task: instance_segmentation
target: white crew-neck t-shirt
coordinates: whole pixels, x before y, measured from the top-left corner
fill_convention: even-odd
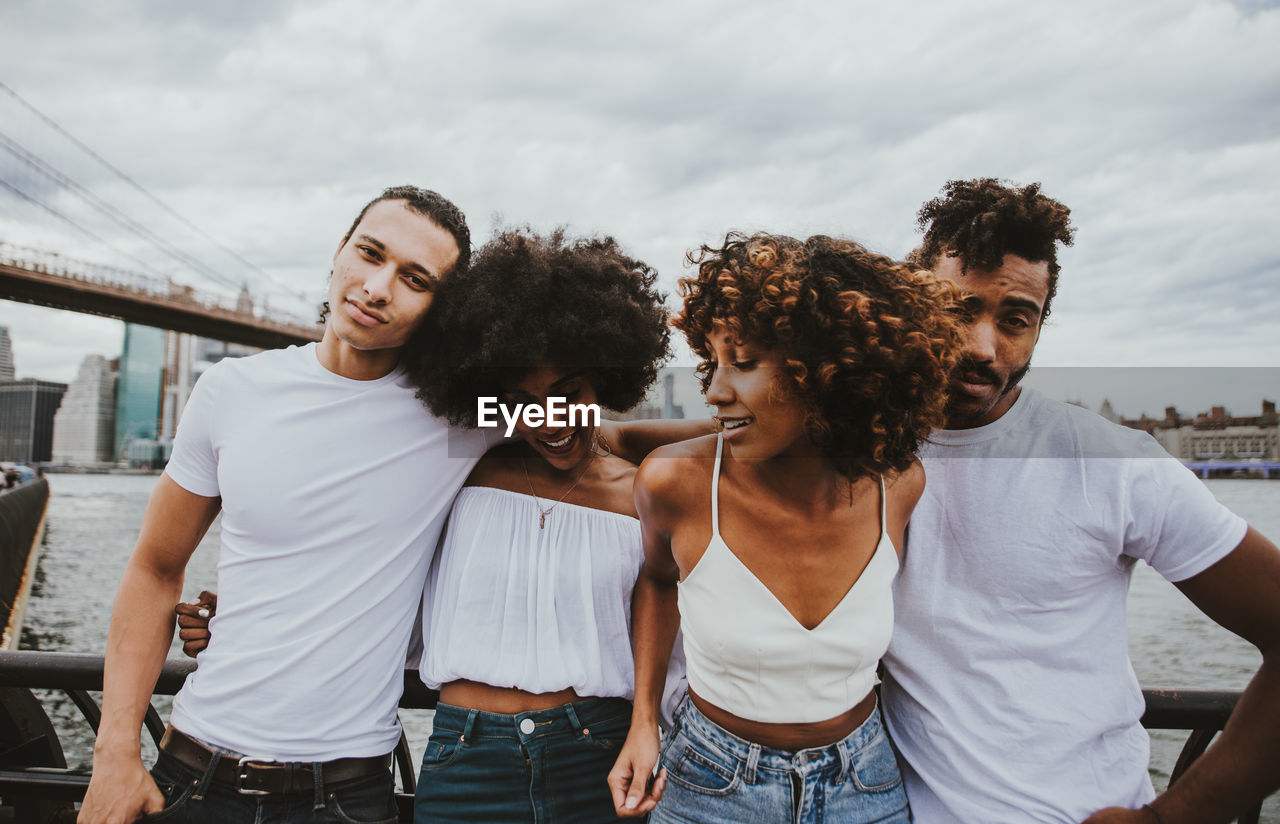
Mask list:
[[[439,533],[455,496],[486,445],[482,432],[452,429],[428,412],[400,370],[373,381],[354,381],[329,372],[319,363],[315,344],[220,361],[199,379],[184,411],[166,473],[188,492],[223,499],[218,572],[219,608],[211,623],[212,640],[174,701],[171,722],[178,729],[205,742],[254,757],[300,762],[379,755],[393,750],[401,735],[397,715],[406,649]]]
[[[1171,581],[1182,581],[1205,570],[1240,544],[1248,525],[1218,503],[1200,480],[1163,450],[1149,435],[1110,423],[1091,411],[1054,401],[1026,387],[1008,413],[986,427],[935,432],[921,453],[927,486],[913,514],[895,594],[895,630],[886,658],[882,698],[885,719],[901,755],[909,800],[917,824],[1058,822],[1074,824],[1110,804],[1135,807],[1155,797],[1148,775],[1149,738],[1139,722],[1145,705],[1128,657],[1125,606],[1132,566],[1141,558]]]

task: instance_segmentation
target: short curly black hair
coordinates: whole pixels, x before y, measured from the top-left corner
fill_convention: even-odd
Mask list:
[[[429,219],[452,236],[458,248],[458,258],[447,273],[455,274],[468,268],[471,256],[471,241],[469,228],[464,213],[453,202],[434,191],[410,185],[402,185],[387,188],[363,207],[343,237],[344,244],[351,236],[369,209],[377,203],[389,200],[403,200],[409,209]],[[330,310],[329,304],[326,300],[320,307],[319,324],[325,323]]]
[[[468,271],[443,280],[426,319],[408,343],[401,362],[431,411],[455,424],[475,426],[478,397],[497,396],[514,380],[541,366],[583,370],[603,407],[622,412],[642,401],[669,352],[669,332],[663,294],[653,288],[658,274],[646,264],[625,254],[612,237],[570,239],[562,228],[543,236],[526,227],[502,229],[477,252]]]
[[[685,305],[674,322],[702,360],[699,370],[705,392],[711,381],[714,365],[708,338],[717,321],[724,322],[735,335],[769,349],[779,349],[787,364],[778,388],[804,405],[806,432],[842,475],[853,480],[907,469],[929,431],[944,425],[947,381],[961,354],[962,330],[953,312],[957,292],[925,271],[917,271],[848,240],[816,235],[803,242],[789,237],[762,233],[749,236],[730,232],[720,248],[705,246],[689,255],[698,276],[679,281]]]
[[[910,257],[914,264],[930,269],[942,255],[959,258],[964,272],[970,265],[982,269],[994,269],[1000,266],[1006,253],[1018,255],[1032,262],[1047,262],[1049,271],[1048,291],[1041,315],[1042,323],[1049,315],[1051,302],[1056,293],[1060,268],[1057,259],[1057,244],[1072,245],[1074,237],[1069,208],[1060,202],[1041,194],[1039,182],[1020,187],[1007,186],[994,178],[980,178],[969,180],[951,180],[944,186],[942,195],[925,203],[918,213],[917,224],[924,233],[923,243]]]

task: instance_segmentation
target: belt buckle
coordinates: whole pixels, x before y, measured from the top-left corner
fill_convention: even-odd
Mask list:
[[[267,767],[281,763],[271,759],[262,759],[247,757],[243,757],[238,760],[236,778],[234,789],[241,795],[257,796],[270,795],[270,791],[245,788],[242,783],[247,779],[249,769],[256,765]]]

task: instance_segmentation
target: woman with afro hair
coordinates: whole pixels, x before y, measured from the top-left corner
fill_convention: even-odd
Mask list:
[[[643,534],[644,562],[634,593],[635,702],[630,732],[609,780],[619,816],[640,816],[652,810],[651,822],[907,822],[910,816],[895,757],[882,727],[874,690],[877,663],[889,643],[894,613],[891,590],[909,516],[925,485],[924,472],[913,454],[932,428],[942,426],[947,380],[959,353],[959,329],[950,312],[955,298],[925,272],[916,272],[847,240],[732,234],[721,245],[690,255],[698,275],[681,282],[684,306],[675,323],[699,357],[706,402],[715,406],[720,434],[660,448],[643,461],[634,485]],[[675,727],[659,740],[658,721],[667,663],[678,628],[683,631],[689,690],[675,711]],[[660,761],[664,772],[651,784],[652,771]]]
[[[428,687],[440,689],[434,724],[422,765],[415,806],[417,822],[599,822],[616,818],[605,779],[630,724],[633,686],[630,597],[642,559],[640,529],[631,489],[637,467],[610,452],[590,421],[574,425],[516,425],[520,440],[494,448],[478,462],[455,503],[428,579],[420,675]],[[667,319],[651,268],[623,253],[612,238],[572,240],[561,231],[542,236],[529,230],[505,230],[478,252],[469,271],[445,280],[414,350],[430,355],[406,366],[432,411],[456,424],[476,426],[479,398],[547,407],[549,397],[623,412],[642,400],[668,350]]]

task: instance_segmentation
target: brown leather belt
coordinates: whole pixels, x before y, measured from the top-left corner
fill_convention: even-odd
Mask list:
[[[162,738],[159,749],[194,771],[203,774],[212,759],[218,759],[213,775],[213,781],[232,787],[241,794],[258,795],[312,792],[314,788],[316,762],[279,762],[266,759],[242,758],[219,756],[203,745],[170,726]],[[385,773],[390,769],[394,755],[389,753],[382,756],[355,758],[343,758],[319,763],[324,782],[335,783]]]

